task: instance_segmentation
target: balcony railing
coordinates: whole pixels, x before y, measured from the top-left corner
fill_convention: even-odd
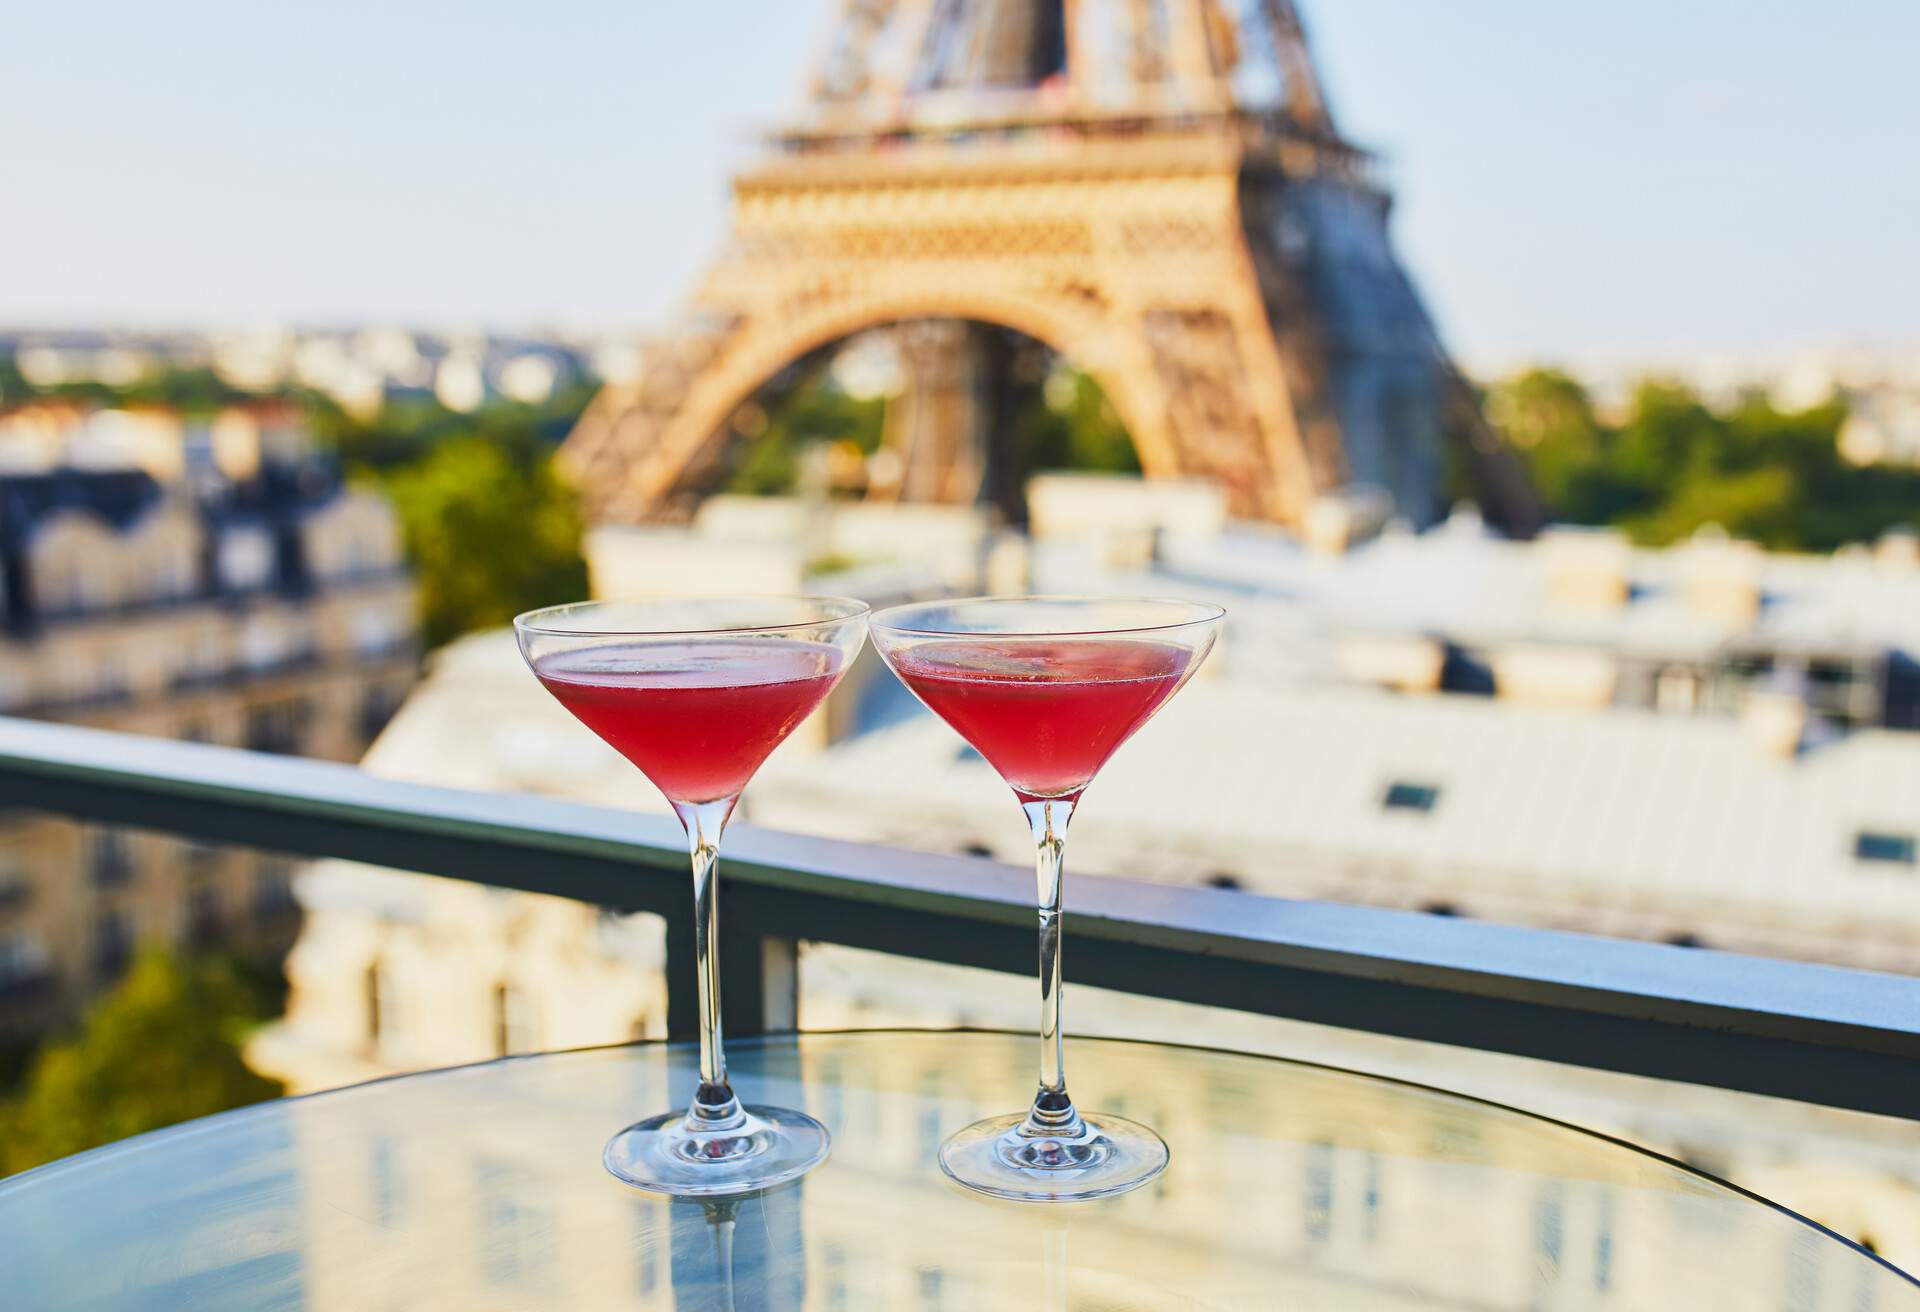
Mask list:
[[[133,691],[122,683],[88,690],[54,693],[20,708],[24,712],[34,714],[59,715],[83,714],[129,705],[136,699]]]
[[[327,591],[385,586],[411,580],[413,567],[403,561],[380,564],[370,564],[323,574],[316,574],[313,581],[318,590]]]
[[[410,580],[413,568],[404,561],[379,565],[368,565],[328,575],[298,579],[290,584],[274,572],[252,584],[199,580],[184,589],[151,593],[115,601],[95,603],[39,604],[33,610],[33,621],[36,625],[63,627],[121,621],[196,608],[248,609],[257,603],[328,593],[388,586]]]
[[[308,647],[265,663],[250,665],[237,663],[213,669],[185,670],[174,675],[167,684],[172,691],[182,693],[213,689],[230,690],[331,666],[342,669],[417,660],[419,652],[418,644],[409,637],[375,646],[353,647],[330,650]]]
[[[416,660],[419,646],[409,638],[376,647],[350,648],[328,653],[310,647],[258,665],[233,664],[214,669],[181,670],[168,679],[165,686],[170,692],[183,694],[213,690],[232,690],[314,671],[332,663],[343,669]],[[118,685],[80,693],[56,694],[17,703],[8,708],[12,714],[28,716],[78,715],[132,705],[155,694]]]
[[[1589,1067],[1920,1119],[1920,979],[1403,912],[1075,875],[1065,954],[1074,983]],[[0,718],[0,803],[313,856],[333,856],[660,915],[668,920],[669,1032],[694,1032],[691,897],[683,837],[673,820],[528,796],[471,793],[375,778],[350,767]],[[1034,967],[1034,916],[1031,872],[992,862],[742,828],[728,834],[722,901],[725,1024],[736,1033],[792,1027],[797,1011],[796,941],[818,941],[1026,974]]]

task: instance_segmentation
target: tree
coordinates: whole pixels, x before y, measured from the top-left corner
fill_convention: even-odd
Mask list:
[[[1098,384],[1087,374],[1045,351],[1009,357],[1019,370],[1007,382],[1007,396],[1003,411],[1005,431],[994,434],[1017,467],[1016,487],[1031,473],[1053,469],[1137,473],[1140,468],[1135,447]],[[869,456],[880,448],[889,400],[851,396],[838,385],[830,370],[820,370],[770,406],[762,422],[734,453],[724,487],[729,492],[753,495],[777,495],[793,492],[798,478],[800,452],[810,444],[844,445]]]
[[[258,399],[258,395],[233,387],[210,368],[169,366],[160,369],[117,390],[117,404],[162,406],[187,415],[202,416],[212,414],[230,404]]]
[[[34,390],[26,381],[18,366],[16,357],[10,353],[0,354],[0,406],[11,406],[21,404],[33,395]]]
[[[591,397],[595,384],[578,379],[555,392],[546,402],[536,405],[495,398],[473,413],[455,412],[427,394],[389,397],[378,410],[367,416],[352,415],[322,393],[303,394],[314,439],[334,452],[349,470],[384,472],[425,459],[442,443],[461,437],[479,437],[495,443],[517,460],[531,461],[555,446],[567,434]]]
[[[801,450],[812,444],[848,444],[866,456],[877,450],[882,438],[886,401],[881,398],[856,398],[841,388],[829,370],[821,369],[770,408],[758,430],[743,442],[733,461],[724,485],[727,492],[748,495],[779,495],[794,492],[799,476]]]
[[[399,513],[420,586],[424,628],[429,645],[438,645],[472,630],[503,625],[524,609],[586,597],[588,576],[580,548],[582,530],[574,496],[554,474],[550,456],[543,451],[517,457],[496,440],[476,435],[443,439],[422,459],[389,472],[383,482]]]
[[[1063,470],[1139,474],[1138,451],[1098,383],[1088,374],[1063,360],[1056,360],[1016,422],[1027,454],[1026,467],[1033,471]]]
[[[1685,385],[1651,380],[1638,386],[1620,423],[1602,423],[1578,382],[1557,371],[1533,370],[1502,383],[1488,397],[1488,416],[1521,454],[1556,518],[1569,523],[1617,526],[1644,545],[1663,545],[1684,539],[1710,524],[1772,549],[1826,551],[1920,520],[1920,470],[1852,466],[1839,453],[1837,438],[1846,410],[1838,401],[1800,411],[1781,411],[1765,400],[1747,400],[1724,411],[1711,410]]]
[[[593,383],[576,379],[539,405],[496,399],[470,414],[451,410],[430,396],[391,397],[372,415],[356,416],[322,395],[304,396],[315,441],[332,451],[353,477],[377,483],[396,505],[418,575],[426,640],[434,647],[475,629],[500,626],[525,609],[586,596],[587,583],[575,497],[556,477],[550,456],[591,398]]]
[[[282,1094],[281,1086],[250,1071],[240,1057],[245,1030],[262,1018],[260,999],[233,964],[215,956],[182,960],[161,946],[143,948],[120,983],[89,1010],[78,1036],[44,1045],[31,1063],[18,1098],[0,1105],[0,1174],[12,1173],[105,1143]]]

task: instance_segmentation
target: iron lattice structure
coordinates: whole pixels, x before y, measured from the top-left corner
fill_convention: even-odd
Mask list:
[[[1389,199],[1370,156],[1340,136],[1290,0],[846,0],[807,107],[773,139],[769,159],[735,180],[732,241],[693,295],[683,325],[636,380],[603,389],[562,451],[595,519],[640,520],[672,514],[714,483],[734,436],[732,420],[755,391],[819,349],[867,328],[918,320],[970,320],[1017,330],[1066,356],[1097,379],[1132,437],[1147,476],[1211,477],[1227,488],[1236,514],[1291,522],[1315,495],[1353,481],[1383,487],[1417,521],[1440,514],[1450,461],[1457,457],[1494,518],[1525,531],[1537,517],[1527,485],[1487,432],[1388,239]],[[921,471],[907,483],[952,500],[979,486],[980,456],[949,436],[923,448],[976,472]]]

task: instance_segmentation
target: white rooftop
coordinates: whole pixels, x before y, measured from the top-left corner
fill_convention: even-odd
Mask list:
[[[1863,859],[1856,850],[1862,834],[1901,843],[1920,831],[1920,734],[1866,729],[1783,758],[1760,751],[1737,719],[1620,709],[1561,710],[1453,695],[1406,696],[1337,684],[1251,679],[1235,669],[1266,657],[1240,632],[1192,685],[1116,757],[1089,793],[1074,824],[1074,868],[1190,884],[1227,873],[1250,891],[1415,907],[1446,905],[1489,918],[1654,937],[1687,932],[1719,945],[1906,970],[1920,956],[1920,867],[1901,859]],[[649,783],[564,712],[526,671],[510,634],[496,631],[448,647],[365,760],[374,774],[473,789],[529,791],[658,813],[666,808]],[[819,750],[792,741],[775,753],[748,791],[741,818],[770,827],[952,852],[982,845],[1008,861],[1026,859],[1025,827],[1004,785],[942,724],[923,714]],[[1410,805],[1383,805],[1395,784]]]
[[[1920,652],[1920,565],[1898,539],[1824,556],[1765,553],[1707,541],[1661,551],[1617,545],[1617,563],[1628,598],[1617,606],[1572,604],[1553,593],[1555,563],[1587,539],[1604,551],[1607,535],[1561,530],[1533,542],[1506,541],[1483,530],[1476,517],[1458,517],[1423,534],[1392,529],[1336,555],[1312,551],[1281,531],[1236,525],[1219,534],[1164,534],[1156,563],[1131,571],[1115,570],[1095,546],[1071,541],[1040,544],[1034,555],[1036,591],[1176,590],[1228,605],[1284,604],[1301,612],[1298,626],[1341,630],[1430,633],[1473,644],[1532,643],[1600,647],[1631,656],[1701,658],[1729,649],[1814,654]],[[1754,585],[1760,604],[1745,623],[1703,613],[1686,599],[1689,580],[1716,569]]]
[[[1404,696],[1336,686],[1281,687],[1264,693],[1223,677],[1195,682],[1115,758],[1091,789],[1074,820],[1073,863],[1080,868],[1193,883],[1224,872],[1252,891],[1410,906],[1449,904],[1468,914],[1621,933],[1691,933],[1721,945],[1763,931],[1774,950],[1822,958],[1855,959],[1840,936],[1863,924],[1920,948],[1920,867],[1856,857],[1860,833],[1911,838],[1920,827],[1920,735],[1866,730],[1784,760],[1761,753],[1734,720],[1625,710],[1559,711],[1458,696]],[[925,718],[835,745],[819,760],[770,764],[756,784],[755,822],[951,850],[978,843],[1014,860],[1027,850],[1023,821],[1002,784],[945,726]],[[1433,790],[1430,810],[1383,805],[1393,785]]]

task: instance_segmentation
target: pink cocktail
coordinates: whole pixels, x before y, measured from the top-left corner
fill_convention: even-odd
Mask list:
[[[1079,1113],[1067,1093],[1064,1074],[1060,949],[1065,831],[1078,799],[1111,756],[1171,698],[1207,657],[1225,614],[1217,607],[1165,601],[1082,598],[980,598],[891,608],[874,617],[871,629],[877,649],[903,683],[975,748],[1013,789],[1028,819],[1037,852],[1042,1039],[1039,1088],[1028,1112],[980,1121],[951,1136],[940,1148],[941,1168],[962,1185],[996,1196],[1037,1201],[1075,1200],[1117,1194],[1152,1180],[1168,1163],[1168,1147],[1151,1129],[1117,1116]]]
[[[722,832],[745,786],[770,753],[821,703],[842,676],[864,640],[868,607],[848,598],[722,598],[579,604],[530,612],[514,621],[523,656],[540,681],[570,713],[642,771],[664,794],[687,832],[691,854],[700,1030],[699,1082],[688,1109],[655,1116],[624,1129],[607,1144],[603,1158],[609,1172],[627,1183],[677,1197],[712,1197],[752,1192],[796,1178],[824,1160],[830,1146],[825,1126],[798,1111],[741,1103],[728,1083],[721,1026],[717,959],[717,855]]]
[[[769,754],[831,691],[843,671],[843,658],[836,647],[788,640],[746,638],[706,643],[616,644],[554,653],[534,660],[533,671],[546,688],[577,718],[642,771],[672,802],[705,803],[739,794]]]
[[[1023,800],[1073,796],[1082,790],[1111,756],[1180,686],[1194,657],[1187,647],[1141,640],[1109,641],[1064,638],[1044,641],[969,640],[907,648],[891,666],[918,698],[971,743]]]

